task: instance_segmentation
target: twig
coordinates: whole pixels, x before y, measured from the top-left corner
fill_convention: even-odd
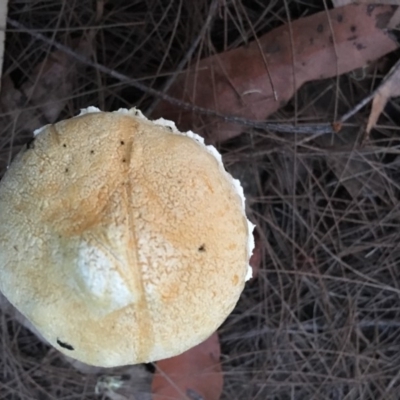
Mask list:
[[[399,59],[396,63],[385,77],[377,88],[369,95],[361,101],[352,109],[345,114],[340,118],[339,123],[342,123],[346,121],[355,114],[372,100],[380,90],[381,88],[396,71],[399,67],[400,65],[400,61]]]
[[[376,89],[369,95],[357,104],[354,108],[350,110],[340,118],[338,122],[341,123],[345,122],[355,114],[372,100],[376,94],[379,88],[379,87]]]
[[[0,1],[0,79],[1,79],[2,73],[3,60],[4,54],[5,32],[5,25],[8,9],[8,0],[4,1]],[[0,90],[1,88],[1,80],[0,81]]]
[[[171,77],[167,80],[162,89],[161,92],[165,94],[171,86],[175,80],[177,76],[183,69],[189,61],[200,42],[210,25],[214,16],[219,5],[219,0],[213,0],[210,6],[208,14],[206,20],[197,36],[196,36],[188,50],[182,59],[177,66],[174,72]],[[147,114],[151,114],[157,105],[160,100],[161,99],[157,96],[156,100],[153,103],[147,110]]]
[[[327,324],[307,323],[292,324],[283,328],[281,327],[270,327],[266,326],[261,328],[255,329],[245,332],[233,333],[229,335],[224,335],[224,341],[250,339],[259,336],[264,336],[267,334],[282,334],[282,332],[298,335],[303,332],[308,332],[321,334],[330,332],[336,330],[351,328],[357,328],[361,329],[376,328],[381,330],[392,329],[400,329],[400,322],[389,320],[362,320],[351,324],[347,324],[339,326],[331,326]]]
[[[39,32],[32,31],[19,22],[13,19],[8,17],[7,22],[12,26],[28,34],[36,39],[48,44],[65,53],[83,64],[96,69],[122,82],[124,82],[146,93],[160,98],[183,109],[197,112],[201,114],[222,119],[222,120],[254,128],[284,133],[313,134],[321,135],[335,132],[329,123],[314,125],[299,125],[295,126],[290,124],[282,124],[250,120],[232,115],[225,115],[209,109],[197,106],[191,104],[177,99],[162,92],[147,86],[125,75],[103,65],[92,61],[89,58],[74,51],[69,47],[48,38]]]

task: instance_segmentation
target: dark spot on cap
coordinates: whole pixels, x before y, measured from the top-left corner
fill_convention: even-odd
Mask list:
[[[317,31],[318,33],[322,33],[324,31],[324,27],[323,24],[319,24],[317,27]]]
[[[63,342],[57,338],[57,342],[59,345],[59,346],[71,351],[75,350],[74,349],[73,346],[72,346],[69,344],[65,342]]]
[[[69,171],[69,169],[67,168],[65,168],[65,172],[68,173]]]
[[[338,14],[337,16],[337,20],[339,23],[343,22],[343,15],[342,14]]]
[[[333,38],[331,34],[328,39],[330,44],[333,44]]]
[[[65,148],[68,146],[64,143],[63,146]]]
[[[92,150],[91,149],[90,154],[94,154],[94,150]]]
[[[347,38],[348,41],[353,41],[357,39],[359,37],[356,35],[354,35]]]
[[[126,144],[125,143],[125,142],[121,140],[120,143],[122,145]]]
[[[309,40],[310,45],[313,45],[314,43],[314,39],[312,36]]]
[[[122,162],[125,163],[126,161],[125,157],[124,159],[123,157]]]
[[[353,24],[350,28],[350,31],[354,33],[357,29],[358,28],[354,25]]]
[[[198,251],[201,252],[205,252],[206,251],[205,244],[201,244],[203,245],[199,246]]]

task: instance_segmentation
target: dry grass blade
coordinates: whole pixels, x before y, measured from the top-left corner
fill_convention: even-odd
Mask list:
[[[263,120],[288,102],[299,87],[308,81],[327,78],[351,71],[396,49],[398,44],[386,33],[385,28],[394,11],[389,6],[371,7],[356,5],[350,5],[340,8],[313,14],[280,27],[244,46],[205,58],[197,62],[176,80],[170,91],[170,95],[199,107],[218,111],[223,114],[233,115],[254,120]],[[182,130],[194,129],[202,134],[211,142],[218,142],[229,139],[239,134],[243,130],[240,126],[227,122],[223,122],[212,116],[203,116],[189,110],[181,110],[174,105],[163,101],[156,109],[154,115],[174,119]]]
[[[400,96],[400,61],[396,63],[383,82],[379,87],[376,92],[372,103],[372,107],[367,126],[366,131],[368,135],[371,131],[371,130],[377,123],[378,119],[387,103],[390,98]]]
[[[228,169],[242,181],[245,189],[249,216],[258,225],[260,266],[256,278],[248,283],[239,303],[219,332],[224,383],[221,400],[357,400],[398,400],[400,354],[400,271],[400,205],[400,102],[398,98],[390,98],[367,144],[361,145],[359,140],[369,113],[363,107],[353,107],[370,98],[399,56],[398,52],[342,76],[305,83],[293,99],[271,116],[267,124],[234,125],[236,130],[246,133],[219,145]],[[196,66],[200,59],[246,46],[289,20],[294,25],[296,20],[322,12],[330,16],[321,1],[272,0],[268,2],[237,0],[218,1],[216,13],[210,13],[211,1],[132,0],[64,2],[49,0],[45,2],[10,1],[8,17],[28,28],[29,32],[8,27],[3,77],[11,104],[17,102],[24,117],[17,119],[11,111],[0,113],[0,163],[3,173],[10,158],[24,146],[38,117],[43,116],[44,99],[29,107],[14,94],[28,83],[37,68],[56,50],[51,41],[70,47],[73,40],[91,40],[90,63],[75,70],[72,91],[59,100],[65,105],[58,118],[74,116],[80,108],[95,105],[108,110],[135,105],[144,110],[149,109],[173,75],[185,64]],[[28,331],[11,314],[0,311],[0,398],[10,400],[98,399],[117,398],[148,400],[152,397],[149,384],[152,373],[134,374],[130,368],[93,374],[77,370]],[[347,115],[337,135],[328,124],[349,110],[355,111]],[[276,125],[287,128],[291,136],[270,128]],[[331,134],[316,135],[315,125]],[[36,32],[46,35],[47,43],[34,36]],[[349,17],[349,24],[360,15],[353,12]],[[195,86],[194,95],[200,95],[203,87]],[[191,54],[193,43],[199,44]],[[338,68],[333,60],[331,68]]]
[[[8,9],[8,0],[4,0],[0,2],[0,92],[1,90],[1,81],[3,65],[4,54],[5,32],[6,21]]]
[[[223,384],[223,377],[221,371],[221,366],[219,361],[220,355],[220,347],[218,334],[214,333],[211,337],[197,346],[178,356],[157,362],[156,371],[153,379],[152,386],[153,400],[195,400],[199,399],[210,400],[219,400],[221,395]]]

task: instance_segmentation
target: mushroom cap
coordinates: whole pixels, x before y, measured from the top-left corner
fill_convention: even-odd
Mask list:
[[[91,365],[108,367],[154,361],[179,354],[205,340],[220,326],[235,306],[244,287],[252,245],[252,226],[246,219],[241,187],[224,169],[219,155],[213,147],[204,145],[201,138],[190,132],[184,134],[177,131],[173,123],[161,119],[151,122],[135,109],[107,113],[91,107],[76,117],[46,126],[36,133],[35,140],[17,155],[0,184],[0,289],[13,305],[28,318],[50,344],[69,356]]]

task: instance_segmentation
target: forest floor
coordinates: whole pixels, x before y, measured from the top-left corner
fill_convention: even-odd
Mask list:
[[[388,91],[374,92],[396,64],[399,56],[396,26],[389,26],[397,7],[348,4],[334,9],[336,2],[313,0],[212,0],[55,1],[10,0],[0,97],[0,175],[39,126],[76,115],[80,109],[93,105],[107,111],[136,106],[151,118],[160,115],[176,120],[178,126],[198,132],[219,149],[229,172],[242,181],[247,199],[247,216],[256,224],[257,254],[252,261],[256,277],[248,283],[236,308],[218,331],[221,353],[219,377],[223,379],[223,391],[204,398],[186,393],[188,400],[286,400],[399,399],[400,383],[400,154],[399,109],[396,68]],[[108,399],[151,399],[151,382],[157,365],[80,371],[19,323],[13,312],[0,311],[0,399]],[[165,93],[178,100],[171,105]]]

